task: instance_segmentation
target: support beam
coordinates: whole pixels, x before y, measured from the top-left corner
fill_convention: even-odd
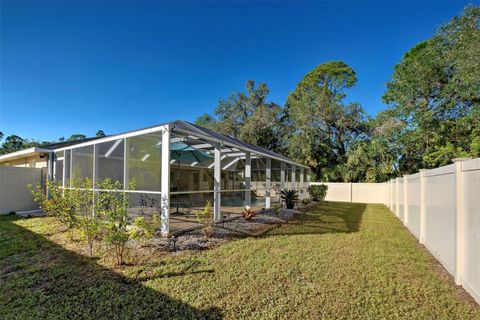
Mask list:
[[[99,151],[99,147],[96,143],[93,146],[93,165],[92,184],[92,188],[95,189],[99,186],[97,186],[98,176],[98,170],[99,164],[98,166]],[[97,215],[95,210],[97,197],[96,196],[96,192],[92,190],[92,204],[93,202],[92,210],[92,214],[93,216]]]
[[[280,177],[280,188],[281,190],[286,189],[285,180],[285,163],[283,162],[281,162]]]
[[[246,188],[245,195],[245,205],[246,207],[250,207],[251,203],[251,154],[250,152],[246,152],[245,161],[245,190]]]
[[[221,221],[221,162],[222,158],[221,151],[221,146],[216,144],[214,151],[214,160],[213,164],[214,170],[214,201],[213,205],[214,209],[214,221]]]
[[[265,193],[265,208],[268,209],[271,207],[271,160],[272,159],[268,158],[266,160],[266,174]]]
[[[93,146],[93,172],[92,177],[93,187],[96,188],[96,184],[98,179],[98,164],[99,146],[95,144]]]
[[[52,152],[48,154],[47,165],[47,181],[50,181],[54,179],[54,167],[56,167],[55,163],[56,161],[55,157],[56,159],[55,153]],[[50,192],[47,184],[46,188],[46,192],[47,198],[50,198]]]
[[[130,141],[128,138],[124,138],[124,151],[123,149],[124,154],[123,171],[124,185],[124,189],[128,189],[129,187],[129,170],[128,166],[129,160]]]
[[[170,202],[170,126],[166,125],[162,130],[162,147],[161,176],[161,234],[164,236],[168,236],[169,232]]]
[[[67,150],[64,151],[63,162],[63,166],[62,171],[63,169],[62,176],[62,187],[65,187],[66,181],[66,170],[67,164],[66,166],[67,159],[66,154],[67,156]]]
[[[300,194],[300,199],[304,199],[305,197],[304,180],[304,171],[305,171],[303,167],[301,168],[300,169],[300,180],[299,184]]]
[[[233,165],[240,160],[240,158],[236,158],[229,163],[223,167],[223,170],[225,170],[232,166]]]
[[[213,168],[215,165],[215,161],[209,165],[208,168],[209,169]],[[222,155],[220,159],[220,163],[221,165],[221,160],[225,159],[227,157],[226,155]],[[218,151],[222,152],[221,150]]]
[[[293,189],[297,190],[296,181],[296,167],[295,165],[291,165],[291,185],[290,189]]]
[[[69,176],[69,184],[68,182],[70,189],[72,186],[72,179],[74,178],[73,175],[73,164],[74,152],[74,148],[70,149],[70,168],[69,166],[70,171]]]
[[[308,189],[310,186],[311,174],[311,170],[309,167],[307,170],[306,181],[306,185],[307,191],[308,193]]]

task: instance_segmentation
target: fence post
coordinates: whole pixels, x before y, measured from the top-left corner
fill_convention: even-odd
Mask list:
[[[394,181],[392,178],[390,181],[390,209],[393,214],[394,212]]]
[[[389,181],[386,181],[385,183],[386,187],[385,200],[385,204],[388,208],[389,206],[389,191],[390,193],[389,186]]]
[[[353,202],[353,185],[351,181],[350,183],[350,187],[349,185],[350,189],[350,202]]]
[[[426,169],[421,169],[419,170],[420,174],[420,235],[419,240],[421,244],[425,244],[426,232],[426,221],[425,223],[426,215],[426,211],[425,192],[426,188],[425,187],[425,175],[428,170]]]
[[[464,190],[464,176],[462,172],[462,162],[472,158],[456,158],[451,160],[455,165],[456,191],[456,265],[454,279],[457,285],[463,285],[464,265],[465,258],[464,255],[464,248],[465,242],[464,238],[465,234],[465,213]]]
[[[396,196],[395,194],[396,199],[395,214],[398,218],[399,216],[399,179],[401,178],[397,177],[395,181],[396,185]]]
[[[403,189],[404,197],[403,201],[404,213],[403,211],[404,217],[404,225],[408,227],[409,218],[408,201],[408,181],[407,176],[404,176],[403,179],[404,180]]]

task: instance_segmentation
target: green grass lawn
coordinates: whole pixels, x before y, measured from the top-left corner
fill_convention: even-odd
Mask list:
[[[318,319],[480,319],[480,310],[438,265],[384,206],[344,203],[325,203],[311,209],[299,219],[274,230],[262,237],[237,240],[208,251],[173,254],[155,254],[135,265],[129,265],[119,268],[113,267],[104,259],[91,259],[78,254],[78,246],[68,242],[65,236],[59,235],[60,226],[51,218],[19,219],[13,216],[0,217],[0,319],[82,318],[87,319],[191,319],[195,318]]]

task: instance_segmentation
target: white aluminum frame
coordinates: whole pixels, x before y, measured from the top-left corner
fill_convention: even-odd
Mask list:
[[[161,195],[161,233],[165,236],[169,235],[170,205],[171,195],[182,194],[207,193],[214,193],[213,213],[213,217],[216,222],[221,221],[221,193],[244,192],[244,206],[251,206],[251,170],[251,160],[257,158],[265,158],[265,209],[271,208],[272,171],[271,164],[272,158],[280,162],[280,184],[282,189],[286,188],[286,165],[291,165],[291,184],[295,187],[295,169],[300,166],[300,188],[305,188],[304,177],[305,168],[307,173],[307,188],[310,180],[309,175],[310,171],[308,167],[243,146],[223,141],[209,136],[176,129],[171,123],[98,139],[56,149],[50,150],[53,155],[57,152],[64,151],[62,187],[71,188],[71,184],[67,187],[67,152],[69,156],[69,177],[70,181],[73,175],[74,155],[76,149],[88,146],[93,146],[93,176],[94,186],[92,190],[96,192],[112,192],[120,190],[106,190],[98,189],[95,183],[98,179],[98,145],[107,142],[116,141],[116,147],[122,141],[124,142],[123,153],[123,188],[122,192],[134,193],[153,194]],[[179,141],[190,141],[192,140],[202,140],[206,142],[191,146],[206,149],[214,148],[205,152],[214,153],[214,162],[207,167],[214,170],[214,190],[170,191],[170,144]],[[161,132],[161,139],[157,144],[161,144],[162,159],[161,164],[161,190],[129,190],[129,172],[128,168],[129,142],[128,138],[157,132]],[[222,190],[221,173],[235,162],[241,159],[245,161],[244,175],[244,188],[231,190]],[[55,155],[49,158],[49,169],[54,165]],[[222,160],[228,157],[233,160],[222,167]],[[172,137],[172,133],[185,135],[185,137]]]

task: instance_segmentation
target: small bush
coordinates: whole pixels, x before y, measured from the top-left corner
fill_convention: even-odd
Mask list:
[[[291,190],[282,190],[281,193],[281,198],[282,200],[285,204],[287,208],[288,209],[293,209],[295,205],[298,201],[299,200],[298,196],[298,192],[294,189],[289,189]]]
[[[313,201],[309,198],[306,198],[302,200],[302,204],[307,205],[311,203]]]
[[[247,221],[251,220],[252,218],[256,216],[256,212],[249,207],[247,205],[242,212],[242,214],[243,218]]]
[[[48,197],[40,183],[34,186],[30,185],[28,186],[34,197],[34,200],[38,203],[40,208],[49,216],[57,218],[66,228],[71,240],[73,240],[74,235],[73,232],[74,228],[78,225],[78,218],[75,211],[76,207],[76,199],[77,195],[75,191],[76,190],[64,189],[57,183],[53,181],[47,181],[46,188],[48,190],[49,196]]]
[[[214,231],[213,219],[212,206],[211,201],[207,201],[205,206],[204,209],[195,213],[198,221],[202,226],[202,232],[205,238],[209,238],[213,235]]]
[[[90,258],[93,256],[93,252],[94,246],[96,241],[101,241],[103,232],[104,231],[102,221],[92,214],[87,215],[83,215],[78,218],[78,225],[81,231],[82,240],[86,242],[88,246]]]
[[[105,227],[105,241],[114,251],[118,266],[124,264],[124,251],[126,244],[130,238],[130,233],[127,227],[129,200],[129,192],[121,192],[123,185],[119,182],[113,182],[109,179],[105,179],[99,183],[99,189],[112,190],[111,192],[100,192],[98,196],[98,210],[101,215],[106,218]],[[129,185],[129,189],[133,189],[133,185]]]
[[[101,240],[104,229],[103,224],[101,220],[100,213],[95,207],[96,204],[95,199],[95,193],[93,190],[93,183],[92,179],[87,178],[85,179],[76,179],[72,184],[77,189],[69,190],[72,194],[73,201],[75,205],[75,210],[77,222],[77,226],[80,228],[82,240],[87,243],[90,257],[92,257],[95,242]]]
[[[276,215],[280,215],[282,207],[279,205],[275,205],[273,208],[273,213]]]
[[[312,199],[315,201],[323,201],[325,198],[327,193],[328,187],[327,185],[322,184],[320,185],[311,185],[308,187],[308,191],[311,198]]]
[[[147,242],[153,238],[157,229],[161,222],[160,215],[156,214],[151,217],[152,218],[147,218],[142,216],[136,217],[133,222],[133,226],[130,232],[131,238],[136,240],[140,240],[143,246],[146,246]]]

